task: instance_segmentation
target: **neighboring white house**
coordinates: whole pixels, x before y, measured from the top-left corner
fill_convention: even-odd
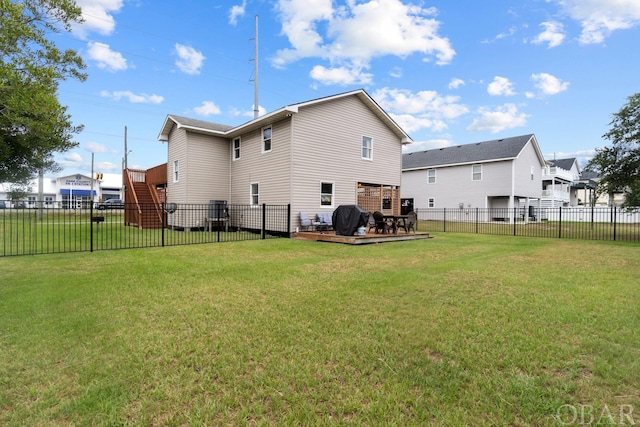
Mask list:
[[[542,171],[546,164],[534,134],[526,135],[404,154],[402,165],[402,204],[416,209],[427,208],[504,208],[505,216],[522,204],[526,209],[537,207],[542,194]]]
[[[551,208],[575,206],[579,205],[579,199],[577,189],[575,185],[579,180],[581,172],[577,159],[573,158],[567,158],[565,159],[549,160],[543,169],[541,207],[544,208]]]
[[[291,205],[291,230],[299,226],[299,211],[311,215],[321,212],[332,213],[338,205],[357,204],[368,210],[385,210],[399,213],[402,155],[402,145],[411,142],[410,138],[363,89],[344,93],[286,106],[236,127],[229,126],[172,115],[167,116],[162,126],[158,139],[167,143],[168,152],[166,201],[170,203],[206,204],[213,200],[226,202],[231,205],[245,205],[257,207],[262,204]],[[203,218],[185,218],[179,227],[201,227]]]
[[[122,174],[104,174],[102,180],[93,179],[89,176],[82,174],[73,174],[57,177],[44,177],[42,183],[42,198],[44,207],[48,208],[59,207],[87,207],[92,202],[114,198],[122,198]],[[34,179],[29,184],[30,191],[23,200],[15,200],[11,203],[7,203],[7,207],[17,206],[23,203],[26,208],[36,208],[39,195],[39,184],[38,179]],[[11,183],[0,183],[0,200],[10,201]]]

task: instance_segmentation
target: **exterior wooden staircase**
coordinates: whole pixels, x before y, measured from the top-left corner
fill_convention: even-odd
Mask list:
[[[141,170],[125,169],[123,173],[123,182],[125,189],[125,225],[129,226],[134,225],[142,229],[158,229],[163,227],[166,222],[162,210],[162,204],[166,201],[165,192],[167,181],[167,165],[166,163],[147,170]]]

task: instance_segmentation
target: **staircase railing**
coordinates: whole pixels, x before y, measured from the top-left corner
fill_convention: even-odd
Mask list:
[[[143,227],[141,223],[142,213],[141,208],[133,184],[135,182],[145,182],[146,171],[141,170],[125,169],[123,172],[123,182],[125,186],[125,225],[137,224],[139,229]]]

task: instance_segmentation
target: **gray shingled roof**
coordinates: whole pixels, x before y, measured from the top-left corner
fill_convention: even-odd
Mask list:
[[[403,154],[403,160],[402,169],[404,170],[425,168],[458,164],[475,163],[484,162],[492,160],[503,160],[516,158],[527,143],[534,135],[529,133],[528,135],[519,136],[443,148]]]
[[[563,169],[568,171],[571,170],[571,169],[573,165],[576,160],[575,158],[565,158],[567,159],[563,159],[551,160],[550,163],[554,166],[559,167]]]
[[[170,115],[168,116],[181,125],[189,127],[193,127],[207,130],[221,132],[225,132],[235,127],[206,121],[189,118],[175,115]]]

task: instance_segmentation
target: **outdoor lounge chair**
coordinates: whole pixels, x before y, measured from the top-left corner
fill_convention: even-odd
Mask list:
[[[371,230],[372,229],[376,230],[377,233],[376,225],[377,227],[376,222],[373,213],[370,213],[369,216],[368,224],[367,228],[367,232]]]
[[[317,226],[321,223],[317,221],[311,221],[308,216],[306,212],[300,212],[300,223],[301,229],[308,231],[314,231]]]
[[[417,213],[414,211],[412,211],[407,214],[407,218],[405,219],[404,224],[402,227],[405,231],[405,233],[409,233],[412,229],[414,233],[416,232],[415,227],[416,222],[417,224]]]
[[[382,233],[386,233],[392,230],[392,226],[386,220],[385,222],[384,216],[382,212],[376,211],[373,213],[373,217],[375,221],[375,232],[381,231]]]
[[[316,215],[316,219],[318,223],[316,227],[317,229],[327,231],[327,230],[331,230],[333,226],[332,219],[332,214],[330,213],[325,212],[321,213],[317,213]]]

